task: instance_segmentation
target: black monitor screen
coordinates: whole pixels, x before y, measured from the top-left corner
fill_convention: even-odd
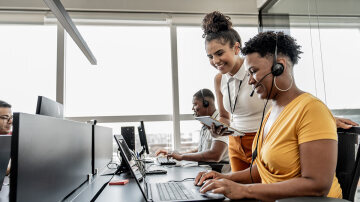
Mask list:
[[[38,96],[37,106],[36,110],[36,114],[54,117],[59,118],[63,118],[63,105],[57,102],[43,96]]]
[[[147,141],[144,125],[143,121],[141,121],[140,124],[140,126],[138,126],[139,138],[140,140],[141,146],[145,148],[147,154],[149,154],[149,151]]]
[[[74,190],[87,181],[89,175],[92,171],[91,166],[92,126],[89,124],[50,117],[20,113],[14,113],[14,128],[12,136],[11,157],[10,201],[44,202],[55,201],[61,201]]]

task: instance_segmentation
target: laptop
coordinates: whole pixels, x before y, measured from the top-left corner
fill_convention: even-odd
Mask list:
[[[10,158],[11,144],[11,135],[0,135],[0,190],[1,190],[6,173],[7,168],[9,163]]]
[[[125,141],[121,135],[115,135],[114,137],[119,147],[121,156],[127,165],[131,173],[135,180],[143,195],[145,200],[149,202],[155,202],[178,201],[192,201],[223,200],[225,199],[224,195],[220,194],[201,194],[199,191],[200,187],[194,185],[192,181],[175,182],[159,183],[149,183],[147,180],[144,167],[135,157],[133,154],[129,160],[126,154],[129,149]],[[138,180],[138,179],[142,179],[142,183]]]

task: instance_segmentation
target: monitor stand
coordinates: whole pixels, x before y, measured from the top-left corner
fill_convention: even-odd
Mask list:
[[[129,169],[126,164],[124,160],[122,160],[120,165],[119,165],[117,169],[114,173],[116,175],[120,175],[122,173],[128,172],[129,170]]]

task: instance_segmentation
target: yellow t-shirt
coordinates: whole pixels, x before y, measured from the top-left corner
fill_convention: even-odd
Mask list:
[[[328,108],[318,99],[308,93],[303,93],[292,101],[285,107],[271,127],[263,142],[263,129],[271,111],[271,109],[267,114],[264,120],[258,145],[258,155],[255,163],[256,163],[263,183],[266,184],[279,182],[302,176],[301,175],[299,145],[306,142],[322,139],[332,139],[337,141],[336,125],[332,114]],[[327,197],[342,198],[342,190],[334,173],[333,183]],[[253,151],[254,151],[259,133],[259,131],[253,142]]]

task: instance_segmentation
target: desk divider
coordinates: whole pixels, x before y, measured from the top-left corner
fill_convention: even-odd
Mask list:
[[[20,113],[14,113],[11,159],[10,196],[10,201],[44,202],[55,201],[61,201],[78,187],[88,180],[88,175],[92,173],[91,161],[92,143],[92,126],[89,124],[45,116]]]

